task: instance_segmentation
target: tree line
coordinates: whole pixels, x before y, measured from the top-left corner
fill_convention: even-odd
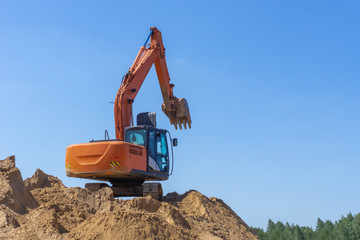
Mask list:
[[[360,240],[360,213],[353,215],[350,212],[346,217],[342,216],[340,220],[334,222],[334,223],[328,220],[324,222],[319,217],[317,220],[316,228],[314,229],[310,227],[301,227],[297,225],[287,223],[287,221],[284,225],[281,221],[276,222],[276,223],[269,219],[266,231],[261,228],[252,228],[257,234],[259,240]]]

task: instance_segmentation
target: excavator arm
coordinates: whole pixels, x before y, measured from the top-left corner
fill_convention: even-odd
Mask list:
[[[132,105],[137,94],[140,89],[142,84],[154,63],[163,98],[162,110],[170,120],[170,124],[174,125],[177,130],[178,125],[181,130],[183,125],[186,130],[188,124],[189,128],[191,128],[191,120],[189,108],[186,99],[182,98],[179,99],[173,95],[174,84],[170,84],[170,78],[166,63],[165,54],[165,49],[163,45],[161,32],[156,27],[152,27],[150,34],[147,40],[140,50],[136,58],[128,72],[124,76],[122,82],[115,99],[114,113],[115,117],[115,124],[116,138],[124,141],[124,132],[125,128],[132,125]],[[150,46],[146,45],[150,37]]]

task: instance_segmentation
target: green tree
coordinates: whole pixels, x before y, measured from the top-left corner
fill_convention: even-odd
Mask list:
[[[258,237],[258,240],[267,240],[267,234],[263,229],[259,228],[252,228],[253,231],[255,231]]]
[[[285,227],[283,223],[279,221],[275,224],[270,220],[269,219],[268,228],[268,240],[281,240],[284,238],[282,237],[285,229]]]
[[[286,239],[293,240],[294,238],[293,230],[293,226],[292,226],[287,222],[286,221],[285,228],[281,237],[283,238],[281,239]]]
[[[267,232],[270,232],[275,230],[275,223],[271,220],[269,218],[267,228]]]
[[[316,234],[313,230],[312,228],[308,227],[301,227],[301,231],[305,240],[314,240],[316,235]]]
[[[336,239],[336,236],[333,223],[332,222],[328,220],[325,222],[321,221],[321,219],[318,219],[317,224],[316,231],[316,235],[315,239],[318,240],[323,240]]]
[[[354,217],[350,212],[346,217],[342,217],[337,223],[336,221],[336,229],[337,235],[339,240],[356,240],[360,239],[359,237],[360,233],[360,223],[359,214]]]
[[[293,239],[296,240],[306,240],[305,236],[301,228],[297,225],[294,228],[294,235]]]
[[[360,213],[356,215],[355,215],[352,222],[353,228],[352,227],[353,231],[354,239],[360,239]]]
[[[257,232],[258,240],[360,240],[360,213],[354,216],[350,212],[346,217],[342,216],[340,220],[339,220],[334,223],[328,220],[324,222],[318,217],[315,231],[309,227],[300,227],[297,225],[291,225],[287,222],[284,224],[279,221],[275,223],[269,219],[268,224],[266,231],[262,229],[258,228],[253,229]]]

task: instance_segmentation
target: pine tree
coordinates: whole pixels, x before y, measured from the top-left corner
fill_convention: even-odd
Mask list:
[[[305,236],[301,228],[297,225],[294,228],[294,238],[292,239],[297,240],[306,240],[305,237]]]
[[[324,222],[318,217],[315,231],[309,227],[300,227],[297,225],[291,225],[288,223],[284,224],[279,221],[275,223],[269,219],[268,224],[266,231],[262,229],[258,228],[253,229],[258,232],[257,233],[259,240],[360,240],[360,213],[354,216],[350,212],[346,217],[342,216],[340,220],[339,220],[334,223],[328,220]]]

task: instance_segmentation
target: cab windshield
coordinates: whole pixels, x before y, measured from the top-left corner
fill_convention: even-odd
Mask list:
[[[125,141],[128,142],[139,145],[146,146],[146,130],[144,129],[130,129],[126,131],[125,136]]]

